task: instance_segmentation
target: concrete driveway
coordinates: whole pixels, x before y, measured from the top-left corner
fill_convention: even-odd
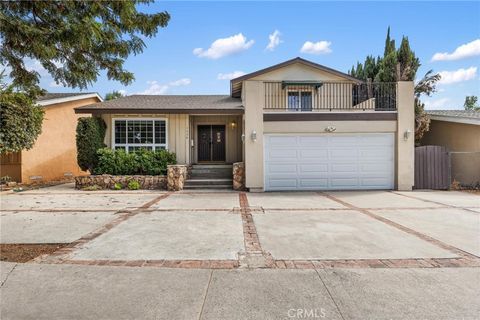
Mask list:
[[[332,319],[476,319],[480,311],[479,295],[480,271],[480,195],[459,192],[424,191],[420,192],[309,192],[289,193],[183,192],[121,191],[83,192],[73,190],[71,184],[2,196],[0,218],[0,243],[65,243],[69,245],[48,256],[42,256],[27,264],[1,263],[1,319],[49,318],[160,319],[280,319],[318,317]]]

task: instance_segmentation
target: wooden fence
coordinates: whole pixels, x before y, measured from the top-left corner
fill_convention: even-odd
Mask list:
[[[445,190],[449,189],[451,182],[451,163],[449,151],[446,147],[440,146],[423,146],[415,148],[415,182],[414,189],[424,189]]]

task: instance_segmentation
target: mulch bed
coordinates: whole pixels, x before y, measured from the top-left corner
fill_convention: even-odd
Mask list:
[[[0,244],[0,261],[17,262],[22,263],[27,262],[41,255],[46,254],[50,254],[63,247],[68,244]]]

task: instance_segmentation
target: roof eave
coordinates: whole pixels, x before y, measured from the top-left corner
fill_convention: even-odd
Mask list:
[[[46,100],[42,100],[35,103],[41,106],[47,106],[62,103],[74,101],[91,98],[96,98],[101,102],[103,102],[103,100],[98,93],[91,93],[87,94],[77,95],[67,97],[50,99]]]

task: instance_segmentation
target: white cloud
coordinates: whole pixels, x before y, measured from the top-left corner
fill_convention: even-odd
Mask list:
[[[149,86],[145,91],[141,92],[140,93],[140,94],[149,95],[161,95],[166,94],[168,90],[172,87],[185,86],[190,84],[191,80],[188,78],[184,78],[165,84],[161,84],[156,81],[146,81]]]
[[[326,54],[332,52],[331,47],[330,49],[331,42],[327,41],[321,41],[314,43],[310,41],[306,41],[303,45],[300,51],[303,53],[314,54]]]
[[[480,55],[480,38],[473,41],[462,45],[455,49],[454,53],[443,52],[445,53],[435,53],[431,60],[432,61],[439,61],[458,60],[479,55]]]
[[[269,42],[266,48],[266,50],[268,50],[273,51],[279,44],[283,42],[280,38],[281,33],[277,30],[276,30],[271,34],[269,36]]]
[[[117,90],[121,95],[126,96],[127,95],[127,91],[122,89],[121,90]]]
[[[218,39],[213,42],[210,47],[206,50],[202,48],[196,48],[193,50],[193,54],[199,57],[203,57],[211,59],[217,59],[233,54],[249,49],[254,43],[254,40],[247,41],[247,38],[241,33],[230,37]]]
[[[441,99],[431,100],[427,100],[423,103],[425,103],[425,109],[428,110],[445,110],[452,109],[452,107],[451,102],[449,98],[439,98]]]
[[[454,71],[443,71],[439,72],[441,78],[439,82],[441,84],[449,84],[461,82],[470,80],[475,79],[477,71],[477,67],[471,67],[467,69],[462,68]]]
[[[235,72],[227,73],[220,73],[217,75],[217,79],[222,80],[229,80],[245,75],[245,72],[241,71],[233,71]]]

